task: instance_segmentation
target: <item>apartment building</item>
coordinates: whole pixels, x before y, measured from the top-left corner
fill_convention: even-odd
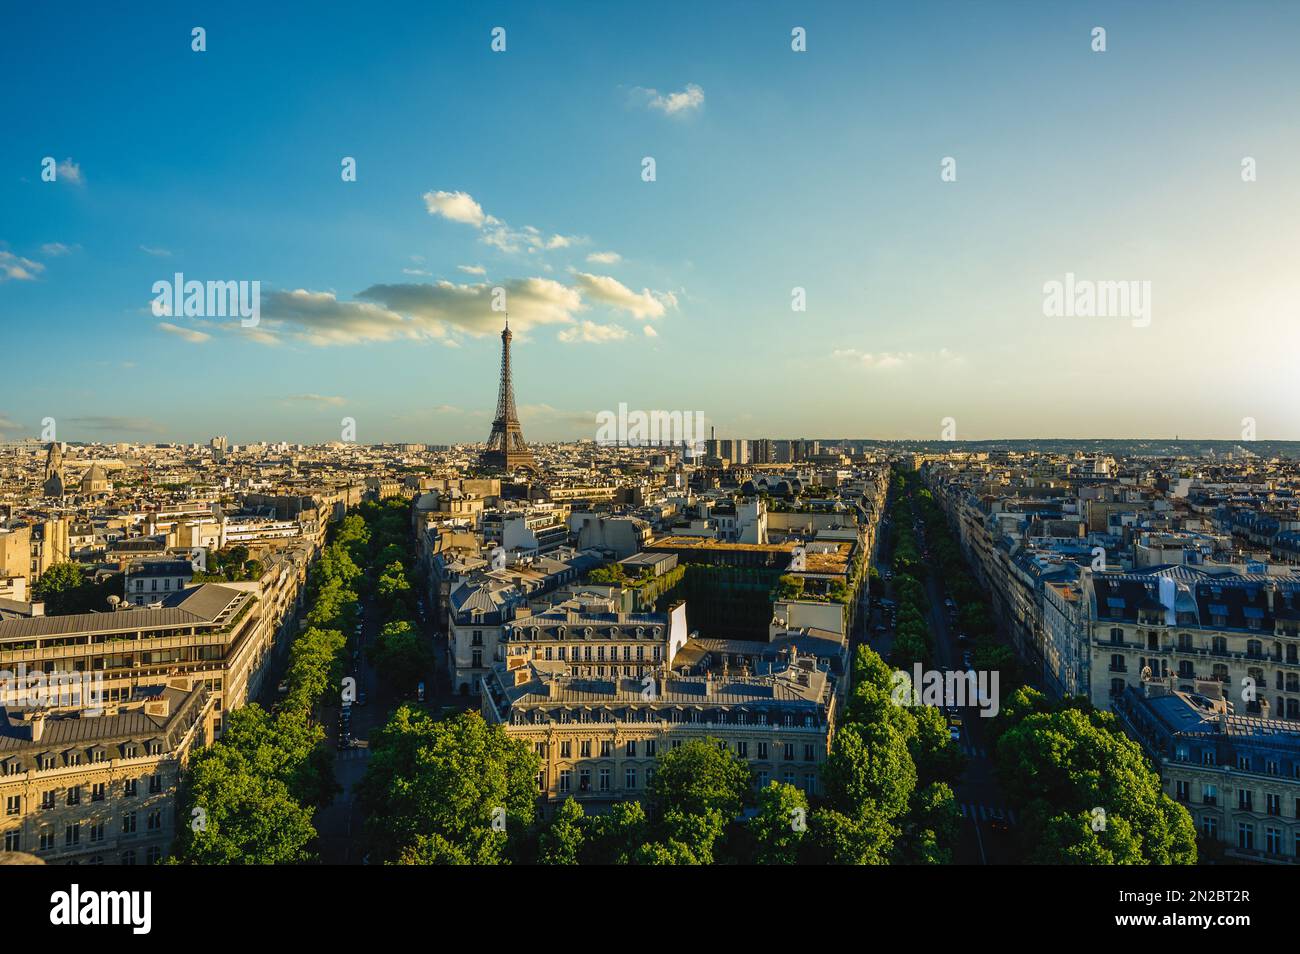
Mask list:
[[[764,675],[677,674],[665,667],[643,675],[573,675],[572,660],[548,660],[513,654],[494,667],[482,691],[482,713],[490,721],[502,724],[509,735],[530,744],[543,761],[537,778],[539,796],[550,806],[572,796],[596,813],[616,801],[645,798],[658,756],[693,739],[711,739],[752,766],[759,788],[774,780],[796,785],[813,796],[819,793],[819,770],[828,753],[836,712],[835,681],[810,657],[804,658],[791,651],[782,670]]]
[[[1165,793],[1185,806],[1202,836],[1220,842],[1229,860],[1300,865],[1300,723],[1235,712],[1238,707],[1224,698],[1224,685],[1216,681],[1196,681],[1191,691],[1176,689],[1173,677],[1126,688],[1114,701],[1114,709],[1125,729],[1157,764]]]
[[[1129,688],[1140,685],[1145,670],[1158,679],[1174,678],[1182,691],[1191,691],[1197,680],[1222,683],[1228,697],[1244,699],[1253,709],[1267,706],[1274,720],[1300,721],[1300,579],[1183,566],[1128,573],[1096,573],[1085,569],[1082,578],[1091,655],[1091,699],[1102,708]]]
[[[144,606],[157,602],[167,596],[184,589],[189,585],[194,573],[193,566],[189,560],[172,560],[155,559],[133,561],[128,567],[124,575],[124,598],[133,605]]]
[[[102,675],[104,700],[117,704],[134,698],[139,689],[157,684],[203,686],[213,694],[217,712],[213,729],[219,734],[225,713],[244,704],[259,692],[267,658],[285,624],[259,603],[258,584],[204,584],[173,595],[158,608],[126,608],[113,612],[0,620],[0,670]],[[13,701],[8,695],[0,704]]]
[[[5,851],[25,851],[53,864],[154,864],[166,857],[176,829],[176,794],[180,773],[192,751],[212,742],[217,699],[200,683],[188,688],[188,679],[167,684],[142,687],[96,715],[81,709],[0,709],[0,803],[5,807],[0,822]]]

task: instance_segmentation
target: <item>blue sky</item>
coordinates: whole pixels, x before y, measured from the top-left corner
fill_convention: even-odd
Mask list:
[[[1260,438],[1300,438],[1294,368],[1300,312],[1300,68],[1293,52],[1300,11],[1294,4],[854,3],[477,3],[376,5],[132,5],[129,17],[94,6],[11,10],[0,43],[0,75],[10,91],[0,163],[0,438],[32,435],[52,415],[64,440],[337,439],[342,416],[355,417],[360,441],[485,439],[495,401],[499,316],[489,309],[491,287],[506,287],[516,336],[516,395],[528,438],[593,437],[596,411],[619,407],[701,411],[727,436],[939,437],[943,417],[955,418],[958,437],[1236,436],[1250,416]],[[227,318],[154,317],[151,286],[179,271],[188,279],[261,281],[262,323],[252,331]],[[1043,316],[1043,284],[1065,276],[1151,282],[1151,323]],[[65,164],[55,183],[40,179],[44,156]],[[807,53],[790,50],[791,27],[807,29]],[[340,180],[342,157],[357,159],[357,182]],[[957,181],[940,181],[942,157],[956,158]],[[207,29],[207,52],[191,51],[193,26]],[[1090,49],[1092,27],[1107,28],[1106,52]],[[641,181],[642,157],[655,157],[657,181]],[[806,288],[807,311],[791,311],[792,288]],[[490,50],[494,26],[506,28],[506,52]],[[1256,160],[1257,181],[1242,182],[1242,158]]]

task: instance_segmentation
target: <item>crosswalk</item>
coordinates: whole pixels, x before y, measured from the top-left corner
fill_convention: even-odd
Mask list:
[[[362,747],[346,749],[336,752],[336,759],[342,761],[349,761],[367,758],[369,753],[368,748]]]
[[[988,750],[978,746],[973,745],[963,740],[959,745],[960,750],[966,755],[971,758],[980,759],[986,759],[989,755]]]
[[[987,806],[983,804],[971,803],[960,803],[959,807],[963,818],[984,822],[991,821],[997,809],[996,806]],[[1017,824],[1017,816],[1014,810],[1003,807],[1002,811],[1007,822],[1013,826]]]

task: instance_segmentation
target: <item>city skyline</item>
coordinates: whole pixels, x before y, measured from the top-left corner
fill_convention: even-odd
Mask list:
[[[1300,291],[1285,253],[1295,237],[1294,159],[1300,146],[1281,99],[1249,94],[1295,81],[1285,9],[1252,19],[1198,4],[1131,10],[1113,3],[1087,9],[862,11],[848,6],[794,14],[776,6],[672,7],[663,19],[581,4],[542,13],[507,3],[453,19],[419,7],[362,24],[322,14],[248,26],[249,8],[193,15],[160,8],[127,29],[108,12],[87,11],[74,28],[36,10],[19,11],[0,67],[7,79],[48,72],[48,94],[16,102],[0,171],[0,315],[10,356],[0,397],[0,440],[37,436],[49,416],[69,441],[334,440],[349,416],[361,442],[483,442],[491,427],[500,313],[491,308],[492,289],[504,288],[516,337],[519,416],[531,442],[593,438],[599,411],[628,406],[700,411],[723,437],[835,434],[935,440],[952,417],[958,438],[1240,439],[1248,417],[1261,440],[1300,438],[1300,411],[1290,398],[1288,358],[1300,341],[1292,305]],[[179,273],[194,280],[261,282],[261,321],[152,315],[153,285]],[[1149,322],[1044,316],[1044,286],[1072,280],[1149,282]],[[165,77],[116,69],[120,61],[149,62]],[[792,27],[806,29],[807,52],[791,51]],[[1105,53],[1089,46],[1097,23],[1108,31]],[[43,158],[56,159],[59,178],[42,182]],[[190,49],[195,24],[205,28],[206,51]],[[642,181],[643,157],[656,158],[656,181]],[[491,49],[495,26],[507,29],[505,51]],[[941,179],[944,158],[955,158],[956,181]],[[1243,182],[1244,158],[1257,162],[1258,179]],[[356,160],[356,182],[341,179],[344,159]],[[792,311],[795,289],[803,289],[807,311]]]

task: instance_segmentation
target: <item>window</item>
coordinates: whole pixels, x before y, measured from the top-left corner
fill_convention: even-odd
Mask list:
[[[65,847],[73,847],[80,843],[80,823],[74,823],[66,825],[65,832]]]
[[[1185,780],[1177,780],[1175,797],[1177,801],[1185,802],[1189,800],[1189,783]]]
[[[162,827],[162,809],[156,809],[149,812],[147,816],[147,830],[152,831],[161,831]]]
[[[1238,806],[1239,810],[1252,810],[1253,806],[1253,791],[1245,789],[1238,789]]]
[[[122,821],[122,830],[123,834],[134,834],[137,830],[137,817],[136,812],[129,812],[123,814]]]
[[[1203,787],[1203,803],[1207,805],[1217,805],[1217,785],[1205,784]]]
[[[148,789],[151,794],[157,794],[162,792],[163,788],[163,782],[161,774],[155,774],[150,776]]]
[[[124,797],[135,797],[138,793],[138,779],[125,779],[124,784],[123,793]]]
[[[562,741],[560,744],[560,757],[566,759],[571,758],[571,741]]]
[[[570,791],[571,770],[565,769],[560,771],[559,790],[562,793],[566,793]]]
[[[146,863],[150,865],[155,865],[161,860],[162,854],[162,849],[157,846],[150,846],[146,852]]]
[[[90,842],[94,843],[103,841],[105,836],[105,824],[101,819],[90,823],[88,837]]]
[[[47,826],[41,829],[39,836],[39,850],[50,850],[54,848],[54,834],[52,829]]]
[[[7,797],[6,802],[6,815],[16,815],[21,813],[21,796],[17,795],[12,795]]]
[[[1282,834],[1280,829],[1271,828],[1266,828],[1265,835],[1265,849],[1268,854],[1275,855],[1280,855],[1282,852]]]
[[[1277,816],[1281,815],[1281,800],[1280,795],[1269,793],[1266,796],[1266,810],[1267,814]]]
[[[590,758],[591,756],[592,749],[590,740],[584,740],[580,742],[579,750],[580,752],[580,757],[585,758]]]
[[[748,742],[743,740],[737,742],[737,755],[742,758],[748,758]]]
[[[803,757],[804,761],[815,761],[815,749],[813,744],[804,744],[804,753]]]
[[[626,757],[636,757],[637,753],[637,742],[634,740],[628,740],[625,746],[625,753]]]
[[[21,832],[18,828],[5,832],[4,841],[5,851],[16,852],[21,850]]]
[[[793,761],[795,756],[794,745],[793,743],[783,743],[783,757],[785,761]]]
[[[79,805],[81,801],[81,790],[79,786],[74,786],[67,789],[66,800],[66,804],[69,806]]]
[[[136,862],[136,851],[133,849],[129,849],[121,855],[121,864],[124,866],[134,866]]]
[[[1208,838],[1213,838],[1217,839],[1218,831],[1217,817],[1207,815],[1202,818],[1201,831]]]
[[[1238,848],[1248,850],[1254,850],[1254,828],[1253,824],[1243,822],[1238,824]]]
[[[625,787],[628,789],[635,789],[637,786],[637,770],[634,768],[629,768],[626,770],[625,781]]]
[[[768,757],[768,743],[765,741],[761,741],[757,743],[757,758],[761,760],[766,760]]]
[[[52,790],[47,790],[42,793],[41,806],[42,809],[53,809],[55,806],[56,791]]]
[[[655,757],[657,752],[657,740],[646,740],[646,757]]]
[[[611,772],[609,768],[601,768],[599,778],[600,792],[608,792],[610,788]]]
[[[600,744],[600,756],[603,758],[608,758],[612,756],[612,741],[608,740],[602,740]]]
[[[92,783],[91,800],[94,801],[104,801],[106,794],[106,787],[105,783]]]
[[[761,789],[768,787],[770,778],[769,773],[765,771],[760,771],[758,774],[758,787]]]

